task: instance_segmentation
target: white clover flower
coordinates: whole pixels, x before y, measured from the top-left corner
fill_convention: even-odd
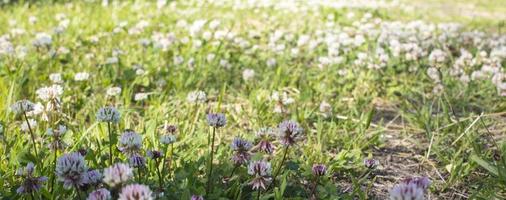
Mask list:
[[[152,200],[154,199],[152,195],[152,193],[148,186],[139,184],[132,184],[126,186],[122,188],[120,195],[119,193],[119,199],[117,200]]]
[[[49,75],[49,79],[54,83],[56,84],[63,83],[63,81],[60,73],[53,73]]]
[[[190,103],[205,103],[207,99],[206,94],[205,92],[201,91],[193,91],[189,93],[187,97],[187,101]]]
[[[269,67],[273,67],[276,66],[277,62],[276,59],[272,58],[270,58],[266,61],[266,65]]]
[[[445,61],[447,57],[447,53],[439,49],[436,49],[432,51],[429,56],[429,62],[430,62],[434,64],[439,64],[445,62]]]
[[[118,57],[110,57],[106,59],[105,63],[108,64],[117,64],[119,61]]]
[[[121,163],[117,163],[110,167],[105,169],[103,174],[104,176],[102,181],[109,186],[114,188],[115,187],[125,183],[130,180],[133,176],[133,170],[126,164]]]
[[[147,99],[149,94],[150,93],[136,93],[134,97],[134,100],[137,101],[142,101]]]
[[[104,107],[100,108],[96,115],[96,119],[101,122],[107,122],[118,123],[120,119],[121,115],[120,113],[116,108],[108,106],[109,107]]]
[[[246,81],[250,80],[250,79],[254,78],[255,74],[255,71],[252,69],[245,69],[242,74],[243,79]]]
[[[63,93],[63,88],[59,85],[55,85],[57,84],[50,86],[41,88],[36,91],[37,97],[44,101],[60,100],[59,99],[60,97]]]
[[[35,39],[32,43],[34,46],[39,47],[48,47],[50,46],[52,42],[52,36],[46,33],[37,33],[35,37]]]
[[[76,73],[74,76],[74,80],[77,81],[84,81],[88,80],[90,75],[88,74],[90,73],[84,72],[78,72],[80,73]]]
[[[108,96],[117,96],[121,93],[122,89],[119,87],[111,87],[107,89],[106,94]]]
[[[28,118],[28,124],[26,120],[22,122],[20,129],[22,130],[20,131],[26,132],[30,131],[30,127],[32,131],[33,130],[37,127],[37,121],[34,121],[36,120],[30,118],[29,120]]]

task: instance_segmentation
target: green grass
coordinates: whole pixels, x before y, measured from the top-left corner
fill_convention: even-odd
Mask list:
[[[287,49],[278,54],[268,43],[275,31],[279,30],[296,38],[305,34],[315,36],[320,32],[347,32],[352,37],[357,31],[355,24],[367,13],[386,21],[408,21],[420,19],[429,22],[461,22],[466,30],[483,30],[487,40],[494,40],[488,35],[501,32],[497,27],[505,22],[501,17],[506,9],[503,1],[430,1],[402,2],[423,7],[412,12],[401,7],[372,9],[368,8],[319,8],[314,11],[289,11],[272,8],[240,9],[209,4],[183,3],[158,9],[155,4],[142,1],[119,3],[115,6],[104,7],[97,3],[74,2],[64,3],[9,4],[0,8],[0,35],[9,35],[14,27],[27,31],[8,40],[17,47],[23,46],[29,49],[24,59],[0,54],[0,121],[4,127],[0,152],[0,199],[31,199],[30,195],[15,194],[23,179],[15,175],[16,170],[30,162],[36,163],[35,175],[50,177],[35,199],[59,199],[78,198],[74,189],[65,190],[61,182],[55,181],[52,193],[50,187],[54,169],[54,152],[47,148],[52,139],[44,132],[63,123],[70,130],[62,139],[68,146],[57,155],[87,149],[86,162],[90,168],[102,170],[108,167],[109,144],[107,124],[98,122],[95,117],[99,108],[109,105],[116,107],[121,114],[120,123],[114,127],[113,147],[125,129],[136,130],[143,138],[142,156],[149,150],[162,150],[173,155],[170,167],[163,176],[164,184],[160,189],[155,161],[148,161],[144,172],[134,171],[135,177],[129,181],[145,184],[157,195],[161,188],[164,192],[160,199],[189,199],[194,194],[204,195],[208,174],[210,128],[206,121],[206,113],[225,113],[227,125],[217,130],[216,153],[214,158],[213,189],[205,199],[255,199],[257,194],[248,183],[253,179],[247,172],[247,166],[237,167],[232,178],[228,177],[233,170],[230,145],[233,137],[240,136],[256,144],[255,132],[264,127],[277,127],[282,121],[290,119],[298,122],[304,130],[304,138],[291,148],[273,187],[261,193],[261,199],[309,199],[314,192],[321,199],[387,199],[389,189],[406,175],[430,177],[432,184],[428,192],[432,198],[443,199],[468,198],[485,199],[504,198],[506,191],[506,165],[503,158],[506,154],[504,142],[506,103],[490,80],[473,80],[467,86],[449,74],[457,56],[451,49],[467,48],[474,56],[478,51],[477,46],[453,40],[431,46],[426,50],[442,48],[452,56],[439,68],[445,92],[433,94],[434,83],[426,73],[431,65],[426,56],[416,61],[392,57],[384,68],[376,70],[353,64],[360,52],[374,53],[379,45],[375,36],[368,37],[362,45],[339,49],[344,62],[319,68],[319,57],[328,55],[329,51],[323,44],[311,49],[302,46],[298,57],[291,57],[290,48],[295,47],[298,40],[281,40]],[[48,76],[53,73],[62,73],[64,92],[61,99],[61,110],[48,112],[50,120],[44,121],[42,115],[33,116],[38,122],[35,132],[39,155],[35,158],[29,134],[19,129],[24,119],[10,111],[10,106],[22,98],[41,103],[35,92],[39,88],[52,85]],[[203,41],[200,48],[191,47],[196,43],[185,28],[175,26],[181,18],[189,22],[207,18],[205,30],[212,19],[221,20],[218,30],[235,34],[233,39]],[[150,39],[155,32],[173,33],[178,40],[188,37],[188,43],[177,42],[165,52],[151,46],[141,47],[139,39]],[[284,148],[275,140],[276,150],[273,156],[253,151],[252,160],[269,160],[274,172],[280,165]],[[177,141],[171,149],[159,142],[163,124],[177,124]],[[288,94],[295,101],[285,107],[286,113],[274,113],[277,103],[270,98],[274,91]],[[31,45],[37,32],[52,33],[51,48],[36,48]],[[318,188],[311,188],[315,178],[310,168],[319,162],[328,166],[327,174],[319,179]],[[207,93],[207,101],[201,105],[187,102],[187,95],[196,89]],[[69,27],[61,34],[52,34],[59,22],[54,16],[63,12],[69,20]],[[457,9],[470,4],[477,6],[471,10],[488,16],[467,17]],[[138,35],[129,35],[128,30],[142,20],[149,21],[149,25]],[[381,165],[372,171],[362,164],[365,158],[377,158]],[[90,80],[79,82],[74,80],[74,75],[80,72],[90,72]],[[106,95],[107,89],[114,86],[122,87],[121,95],[111,97]],[[114,149],[115,162],[128,162],[128,157]],[[250,80],[243,80],[244,69],[253,69],[256,75]],[[117,64],[106,64],[106,60],[121,49]],[[149,92],[148,100],[134,101],[135,93]],[[322,112],[319,105],[324,101],[331,105],[329,113]],[[326,20],[328,15],[333,15],[336,26],[329,28]],[[67,54],[51,54],[63,46],[71,51]],[[129,22],[116,33],[112,33],[121,21]],[[174,56],[183,56],[183,64],[175,64]],[[479,70],[481,66],[468,66],[467,73]],[[222,58],[230,63],[231,68],[221,67]],[[37,16],[37,23],[29,24],[29,16]],[[278,63],[271,67],[266,64],[271,57]],[[146,74],[138,75],[136,65],[140,65]],[[402,159],[392,165],[388,159],[393,157]],[[90,193],[92,188],[82,189],[82,195]],[[246,41],[248,48],[240,47],[241,40]],[[253,45],[259,45],[258,50],[248,52]],[[450,10],[433,10],[448,5]],[[217,57],[207,61],[207,56],[212,53]],[[354,18],[345,17],[350,12],[356,13]],[[188,60],[194,58],[194,63],[190,68]],[[93,42],[94,37],[100,38],[98,44]],[[446,30],[439,30],[433,34],[441,34]],[[502,72],[506,63],[502,60]]]

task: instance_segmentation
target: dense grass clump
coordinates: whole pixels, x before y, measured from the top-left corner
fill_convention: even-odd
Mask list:
[[[476,21],[461,24],[444,22],[434,19],[422,21],[404,12],[411,6],[387,1],[368,2],[216,1],[141,1],[9,2],[0,8],[0,199],[83,199],[94,200],[117,199],[374,199],[506,199],[506,144],[504,138],[506,123],[506,37],[499,28],[474,26]]]

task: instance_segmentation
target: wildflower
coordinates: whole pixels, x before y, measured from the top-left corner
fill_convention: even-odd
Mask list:
[[[90,185],[94,185],[95,186],[101,183],[102,179],[102,174],[98,171],[100,170],[89,170],[86,174],[86,180],[85,182]]]
[[[259,150],[269,154],[273,153],[273,152],[275,148],[271,141],[273,136],[274,136],[274,130],[271,128],[261,128],[260,130],[256,132],[256,137],[260,138],[260,140],[257,146],[258,146]]]
[[[58,129],[53,130],[52,128],[48,128],[46,132],[47,135],[51,137],[53,137],[53,141],[49,144],[49,148],[54,151],[57,150],[62,150],[64,149],[66,145],[65,144],[61,139],[67,131],[67,130],[66,126],[62,125],[60,125],[59,124]]]
[[[130,156],[129,161],[130,166],[136,168],[143,168],[145,166],[146,162],[144,157],[138,154],[133,154],[135,155]]]
[[[48,47],[50,46],[52,42],[52,36],[46,33],[37,33],[35,37],[35,39],[32,43],[34,46],[39,47]]]
[[[78,153],[68,153],[61,156],[58,160],[56,164],[56,173],[58,180],[64,184],[64,188],[69,189],[72,187],[80,187],[86,183],[86,177],[88,168],[85,161],[83,156]]]
[[[111,194],[108,190],[104,188],[100,188],[100,189],[95,190],[88,195],[87,200],[110,200],[111,198]]]
[[[243,79],[246,81],[250,80],[250,79],[254,78],[255,74],[255,71],[251,69],[245,69],[242,74]]]
[[[286,120],[288,121],[283,121],[278,127],[279,132],[279,136],[281,143],[285,146],[290,146],[294,145],[296,141],[300,139],[303,130],[299,125],[298,123],[290,120]]]
[[[104,107],[100,108],[96,115],[96,119],[101,122],[110,122],[115,123],[115,124],[119,122],[121,116],[119,112],[116,108],[108,106],[109,107]]]
[[[112,88],[108,88],[106,92],[106,95],[109,96],[117,96],[121,93],[122,89],[119,87],[110,87]]]
[[[248,151],[252,148],[252,144],[248,141],[238,137],[236,137],[232,142],[231,147],[233,151],[235,151],[234,155],[232,157],[232,161],[233,161],[235,165],[241,165],[246,163],[250,160],[251,156],[250,152]]]
[[[30,118],[26,120],[21,124],[20,130],[21,128],[21,131],[26,132],[30,131],[31,128],[32,130],[36,128],[37,126],[37,121],[36,121],[33,119]]]
[[[28,100],[20,100],[16,102],[11,106],[11,110],[17,114],[21,114],[33,111],[34,109],[35,104]]]
[[[272,171],[270,163],[263,161],[254,161],[249,164],[248,169],[248,174],[254,176],[253,180],[250,183],[255,191],[261,188],[265,190],[266,188],[266,184],[271,180],[270,176]]]
[[[153,199],[151,190],[150,190],[148,186],[143,185],[139,184],[133,184],[123,187],[119,196],[119,200],[151,200]]]
[[[147,98],[149,94],[147,93],[136,93],[134,97],[134,100],[137,101],[141,101],[147,99]]]
[[[157,160],[161,158],[162,158],[163,154],[161,151],[154,150],[152,151],[147,151],[147,157],[151,158],[149,159]]]
[[[226,119],[224,114],[220,113],[217,114],[213,113],[209,113],[207,116],[207,121],[209,126],[216,127],[216,128],[225,126],[226,124]]]
[[[187,101],[190,103],[205,103],[207,99],[206,94],[205,92],[201,91],[193,91],[189,93],[187,97]]]
[[[28,163],[26,167],[18,170],[15,174],[24,178],[22,185],[15,191],[19,194],[26,194],[36,192],[42,187],[43,182],[47,181],[47,177],[43,176],[37,177],[33,175],[34,169],[34,164],[30,162],[31,163]]]
[[[131,168],[128,165],[120,163],[117,163],[110,167],[105,169],[104,172],[104,176],[102,181],[106,184],[111,187],[115,187],[121,185],[125,183],[133,176],[133,172]]]
[[[175,125],[166,124],[162,126],[162,130],[167,134],[175,134],[177,131],[177,126]]]
[[[84,72],[78,72],[80,73],[76,73],[74,76],[74,80],[77,81],[83,81],[88,80],[90,75],[88,74],[90,73]]]
[[[192,195],[191,200],[204,200],[203,196],[199,195]]]
[[[174,135],[167,134],[165,135],[161,135],[160,138],[160,143],[165,144],[171,144],[175,142],[176,140],[176,136]]]
[[[53,73],[49,75],[49,79],[54,83],[56,84],[63,83],[63,81],[60,73]]]
[[[126,130],[121,136],[119,140],[119,145],[118,149],[122,152],[128,155],[131,155],[136,153],[141,150],[142,146],[142,138],[139,134],[132,130]]]
[[[323,164],[314,164],[312,168],[312,172],[314,176],[319,176],[317,177],[323,176],[325,175],[327,171],[327,167]]]
[[[364,159],[364,166],[367,168],[372,169],[376,168],[379,164],[379,161],[374,159]]]
[[[415,177],[413,178],[409,178],[402,180],[399,184],[395,185],[391,191],[390,192],[390,200],[407,200],[405,199],[414,200],[421,200],[425,199],[424,196],[425,191],[427,190],[430,184],[430,180],[426,177]]]
[[[63,88],[59,85],[55,85],[57,84],[47,87],[43,87],[37,90],[36,93],[38,97],[39,98],[44,101],[48,101],[59,100],[60,97],[63,93]]]
[[[332,108],[332,107],[328,102],[324,101],[322,101],[319,106],[319,111],[326,117],[331,114]]]

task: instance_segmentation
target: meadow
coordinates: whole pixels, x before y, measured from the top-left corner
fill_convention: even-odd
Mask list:
[[[504,24],[506,17],[506,1],[455,0],[331,1],[206,0],[164,1],[27,1],[0,2],[0,199],[85,199],[89,200],[214,199],[333,199],[370,199],[411,200],[438,199],[506,199],[506,38]]]

